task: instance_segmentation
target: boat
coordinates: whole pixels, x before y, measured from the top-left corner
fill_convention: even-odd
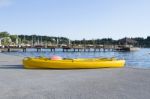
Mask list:
[[[116,48],[115,49],[115,50],[120,51],[138,51],[140,48],[132,46],[133,45],[120,45]]]
[[[50,60],[52,59],[42,57],[36,58],[26,57],[28,58],[24,58],[23,61],[24,68],[29,69],[84,69],[101,68],[119,68],[124,67],[125,63],[125,60],[119,60],[115,58],[81,58],[71,59],[65,58],[61,60]]]

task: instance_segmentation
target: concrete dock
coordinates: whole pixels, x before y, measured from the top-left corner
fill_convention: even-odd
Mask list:
[[[35,70],[23,69],[23,67],[21,61],[24,57],[6,55],[1,53],[0,54],[0,99],[149,99],[150,97],[150,69],[140,69],[128,68],[106,69],[87,69],[65,70],[50,70],[52,69],[44,70]]]

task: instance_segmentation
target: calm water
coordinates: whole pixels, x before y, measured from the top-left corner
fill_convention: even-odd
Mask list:
[[[126,67],[141,68],[150,68],[150,49],[146,48],[143,48],[138,51],[132,52],[106,52],[108,51],[104,52],[103,51],[101,52],[62,52],[62,50],[58,49],[57,48],[56,52],[50,52],[50,51],[45,49],[44,51],[44,49],[40,52],[36,52],[36,50],[35,49],[31,49],[26,52],[9,52],[11,53],[5,52],[5,54],[9,54],[21,56],[30,57],[35,57],[40,56],[49,57],[53,55],[58,55],[65,58],[85,58],[102,57],[106,57],[110,58],[111,57],[115,57],[121,59],[125,59],[126,61]]]

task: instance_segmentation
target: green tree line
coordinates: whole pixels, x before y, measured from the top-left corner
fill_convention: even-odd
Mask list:
[[[122,39],[116,40],[111,39],[113,38],[105,38],[99,39],[85,40],[87,39],[79,40],[69,40],[69,38],[63,37],[46,36],[34,35],[11,35],[10,33],[6,32],[0,32],[0,38],[8,37],[12,39],[11,40],[12,42],[16,42],[16,39],[18,39],[20,43],[25,43],[29,44],[27,43],[32,42],[34,43],[39,41],[40,42],[50,43],[59,44],[57,43],[62,44],[68,44],[70,42],[72,44],[78,45],[81,44],[91,44],[100,45],[98,44],[105,45],[103,44],[111,45],[120,44],[120,40]],[[132,44],[135,46],[140,47],[149,47],[150,49],[150,36],[146,37],[148,38],[139,37],[131,38],[130,39],[135,41],[137,42]]]

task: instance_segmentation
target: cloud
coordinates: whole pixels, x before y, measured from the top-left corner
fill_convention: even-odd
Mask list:
[[[12,4],[12,0],[0,0],[0,8],[4,7],[8,7],[9,6]]]

